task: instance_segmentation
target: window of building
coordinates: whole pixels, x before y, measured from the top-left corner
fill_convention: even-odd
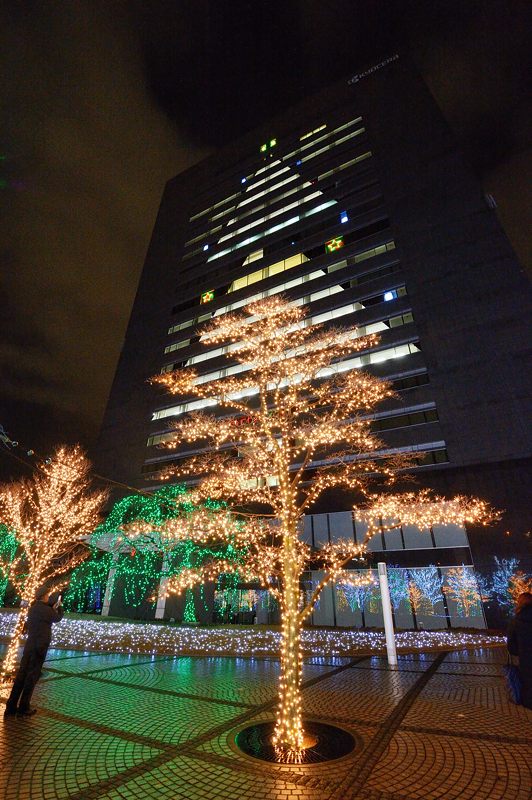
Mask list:
[[[327,126],[325,123],[317,128],[300,136],[300,141],[302,141],[325,129]]]
[[[339,362],[332,367],[325,370],[317,377],[326,377],[335,372],[345,372],[375,363],[381,363],[390,359],[400,358],[421,350],[417,341],[369,353],[352,358],[347,358]],[[216,398],[209,398],[192,401],[156,411],[152,415],[152,421],[179,415],[187,412],[217,405]],[[245,365],[239,364],[232,367],[216,371],[200,376],[197,382],[202,383],[218,380],[229,375],[248,371]],[[256,389],[251,388],[242,393],[235,393],[235,398],[258,393]]]

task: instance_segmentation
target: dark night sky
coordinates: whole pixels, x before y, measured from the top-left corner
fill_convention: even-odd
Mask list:
[[[532,75],[529,2],[517,0],[289,0],[210,0],[72,0],[68,2],[7,0],[0,11],[2,126],[0,133],[0,196],[2,223],[0,292],[2,331],[0,339],[1,421],[14,439],[43,452],[61,441],[94,444],[165,181],[222,145],[322,87],[396,51],[410,52],[485,187],[497,199],[499,216],[524,266],[531,268],[530,219],[531,154],[527,75]],[[17,464],[3,455],[0,462],[2,476],[17,472]]]

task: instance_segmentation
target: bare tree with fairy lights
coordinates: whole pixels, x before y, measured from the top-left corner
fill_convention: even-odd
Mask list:
[[[107,492],[103,490],[90,491],[89,462],[80,448],[60,446],[46,463],[41,463],[31,478],[0,486],[0,521],[16,535],[17,548],[9,565],[9,576],[21,598],[21,608],[2,667],[1,679],[6,682],[16,666],[17,653],[29,606],[36,598],[41,587],[46,586],[52,590],[60,588],[66,581],[68,575],[89,553],[83,542],[99,523],[101,510],[107,497]]]
[[[215,414],[195,410],[173,424],[174,436],[165,446],[173,448],[197,441],[204,451],[172,467],[160,477],[192,479],[195,483],[191,498],[198,504],[207,498],[226,500],[226,507],[196,510],[164,524],[167,535],[202,542],[226,541],[246,550],[245,564],[238,567],[243,579],[259,581],[279,602],[282,625],[281,670],[277,721],[273,740],[281,760],[298,761],[306,745],[301,706],[301,629],[325,587],[333,582],[355,585],[365,580],[346,568],[365,552],[370,536],[383,529],[382,518],[393,519],[392,528],[401,521],[424,528],[434,523],[487,522],[492,512],[482,501],[458,497],[441,505],[426,492],[397,495],[378,494],[392,485],[406,461],[387,454],[383,444],[372,431],[370,418],[377,404],[393,395],[389,385],[354,367],[345,359],[378,344],[376,335],[361,335],[356,328],[344,330],[308,323],[306,310],[278,296],[249,304],[242,313],[224,315],[213,320],[202,332],[202,342],[219,347],[233,363],[222,377],[201,376],[191,367],[158,376],[153,380],[188,402],[188,407],[218,406]],[[301,539],[303,516],[325,491],[340,488],[357,492],[360,499],[356,514],[372,520],[365,542],[335,541],[314,552]],[[185,570],[168,580],[167,591],[174,593],[233,570],[235,564],[211,561],[196,569]],[[302,573],[310,567],[323,570],[323,577],[306,599],[301,587]]]

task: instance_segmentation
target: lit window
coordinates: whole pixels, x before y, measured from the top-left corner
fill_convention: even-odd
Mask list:
[[[342,211],[340,215],[340,222],[343,223],[347,223],[349,219],[348,215],[346,211]]]
[[[270,148],[276,146],[277,142],[276,138],[274,138],[270,140],[269,144]]]
[[[338,250],[344,246],[344,242],[343,237],[335,237],[325,243],[325,252],[330,253],[334,252]]]
[[[319,127],[305,134],[300,137],[300,141],[302,141],[319,132],[327,127],[325,123]]]
[[[201,294],[200,298],[200,302],[201,304],[205,304],[210,302],[214,300],[215,292],[215,290],[209,290]]]
[[[397,298],[397,293],[395,290],[391,290],[384,293],[384,301],[390,301]]]
[[[265,143],[260,146],[260,152],[263,153],[267,151],[267,144]]]
[[[209,245],[207,244],[206,243],[203,247],[203,251],[207,251],[209,249]]]

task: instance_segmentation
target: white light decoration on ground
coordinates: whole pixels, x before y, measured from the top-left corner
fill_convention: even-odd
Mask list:
[[[19,547],[9,567],[9,577],[21,597],[21,606],[2,667],[1,682],[6,682],[14,671],[23,628],[27,617],[29,605],[36,599],[39,589],[44,586],[51,591],[61,588],[68,580],[68,575],[89,553],[82,543],[100,521],[99,515],[107,497],[107,492],[103,490],[89,492],[89,462],[79,447],[59,447],[51,458],[41,465],[31,478],[0,486],[0,520],[14,532]]]
[[[172,394],[201,399],[225,411],[224,417],[195,412],[173,423],[175,438],[163,446],[172,448],[198,440],[210,448],[170,469],[161,477],[193,478],[197,482],[190,499],[198,505],[208,498],[227,502],[224,509],[202,509],[163,524],[166,536],[206,543],[224,541],[244,550],[245,565],[238,569],[244,580],[257,581],[278,600],[281,616],[279,704],[273,743],[288,761],[295,761],[305,744],[300,695],[302,650],[308,637],[321,642],[322,654],[341,655],[336,638],[301,630],[327,584],[361,582],[368,580],[347,572],[348,564],[365,553],[369,539],[383,527],[370,522],[364,542],[337,541],[314,551],[300,540],[303,516],[324,491],[335,488],[351,489],[361,499],[356,516],[366,513],[370,519],[387,515],[420,527],[462,521],[487,522],[494,514],[485,503],[461,497],[441,504],[427,493],[376,496],[372,485],[391,487],[409,462],[406,457],[387,455],[384,445],[371,430],[370,414],[380,402],[394,396],[389,385],[358,369],[342,373],[337,362],[354,352],[366,351],[379,343],[376,335],[357,336],[356,329],[342,330],[312,323],[305,308],[292,305],[280,295],[248,304],[243,312],[220,315],[202,330],[201,341],[206,345],[232,346],[228,356],[246,369],[213,381],[189,368],[157,376],[152,381],[166,387]],[[212,563],[168,580],[168,592],[177,592],[223,573],[225,565]],[[308,601],[304,600],[300,580],[310,563],[324,574]]]
[[[53,627],[52,647],[100,652],[114,652],[126,654],[220,656],[278,658],[282,637],[281,631],[254,627],[236,628],[225,626],[209,628],[196,628],[150,623],[114,622],[66,617]],[[371,655],[384,654],[386,650],[384,631],[358,630],[302,629],[300,637],[302,658],[348,658],[362,654]],[[438,649],[474,649],[504,645],[506,641],[504,636],[478,631],[472,632],[445,630],[441,631],[409,631],[396,633],[397,650],[401,653],[428,651]],[[0,638],[11,636],[16,623],[17,615],[16,611],[2,611],[0,615]]]

